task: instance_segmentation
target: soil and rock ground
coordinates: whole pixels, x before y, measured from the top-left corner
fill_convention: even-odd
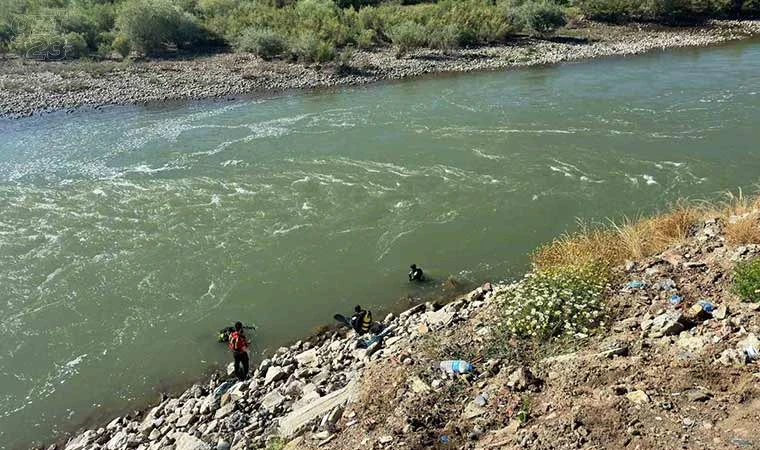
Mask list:
[[[359,349],[353,331],[328,331],[312,339],[281,348],[256,368],[250,380],[236,383],[216,376],[206,384],[197,384],[177,398],[168,398],[139,416],[118,418],[101,428],[85,431],[64,445],[65,450],[242,450],[252,448],[285,449],[417,449],[440,448],[473,449],[713,449],[760,448],[760,361],[755,353],[760,349],[760,304],[741,298],[732,290],[735,265],[760,256],[760,213],[757,209],[735,214],[677,214],[656,225],[674,227],[669,244],[649,256],[629,260],[612,268],[605,295],[606,313],[604,323],[594,331],[541,340],[518,339],[504,334],[504,305],[517,284],[487,284],[445,305],[422,304],[382,321],[393,331],[384,339]],[[463,359],[473,363],[473,372],[454,376],[440,370],[441,359]]]
[[[695,28],[664,28],[641,25],[613,26],[587,22],[568,27],[549,38],[518,38],[506,45],[445,51],[417,50],[399,58],[391,48],[355,52],[346,65],[308,66],[280,61],[266,61],[247,54],[223,54],[187,59],[116,62],[112,61],[90,62],[40,62],[23,59],[0,60],[0,117],[15,118],[46,112],[75,109],[84,106],[95,107],[185,99],[224,98],[287,90],[362,84],[413,77],[431,73],[491,70],[547,64],[618,55],[622,56],[669,48],[713,45],[760,35],[760,21],[714,21]]]

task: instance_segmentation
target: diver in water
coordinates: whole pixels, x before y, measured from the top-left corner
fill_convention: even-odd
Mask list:
[[[410,266],[410,271],[408,275],[410,283],[412,281],[414,281],[420,282],[424,281],[424,275],[422,269],[417,267],[415,263]]]
[[[230,335],[235,331],[235,326],[229,326],[220,330],[217,337],[219,343],[228,343]],[[243,326],[242,329],[245,330],[256,330],[255,326]]]

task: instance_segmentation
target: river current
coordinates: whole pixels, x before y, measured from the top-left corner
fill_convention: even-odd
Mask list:
[[[464,286],[517,276],[526,269],[528,251],[576,225],[577,218],[601,219],[661,211],[678,198],[710,199],[736,187],[751,190],[760,178],[760,42],[747,42],[706,49],[689,49],[513,71],[446,76],[253,99],[110,108],[0,122],[0,449],[16,449],[45,441],[92,418],[125,412],[157,397],[160,390],[189,382],[230,357],[215,340],[215,331],[237,319],[257,325],[255,350],[273,349],[331,321],[334,313],[348,314],[356,303],[381,313],[405,306],[407,297],[428,298],[446,294],[439,284],[451,276]],[[425,286],[410,286],[405,277],[410,263],[418,263],[434,281]]]

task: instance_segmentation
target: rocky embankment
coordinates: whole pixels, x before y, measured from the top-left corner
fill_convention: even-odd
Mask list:
[[[315,436],[329,439],[347,404],[356,397],[364,368],[386,358],[401,357],[403,364],[414,364],[413,359],[404,353],[404,348],[421,334],[449,326],[474,314],[493,293],[493,288],[488,284],[445,306],[429,303],[416,306],[398,315],[389,314],[383,322],[390,331],[387,337],[361,349],[353,331],[338,331],[318,336],[310,341],[300,341],[289,347],[282,347],[270,358],[263,360],[253,372],[251,379],[243,382],[215,377],[204,385],[196,384],[177,398],[166,399],[140,417],[118,417],[103,427],[86,431],[68,441],[64,450],[211,450],[241,450],[273,446],[272,440],[289,440],[304,432],[319,432]]]
[[[518,39],[508,45],[447,51],[419,50],[398,59],[393,49],[381,49],[373,52],[359,51],[354,54],[347,69],[338,70],[333,66],[304,65],[281,62],[266,62],[251,55],[227,54],[192,59],[125,63],[38,62],[15,59],[1,61],[0,67],[0,117],[21,117],[44,112],[73,109],[84,106],[97,107],[118,104],[136,104],[181,99],[225,98],[263,92],[359,84],[413,77],[431,73],[479,71],[547,64],[617,55],[634,55],[658,49],[711,45],[760,35],[760,21],[716,21],[699,28],[672,28],[660,29],[638,26],[608,26],[593,23],[563,31],[561,36],[550,39]]]
[[[396,449],[451,448],[463,449],[666,448],[715,449],[760,448],[760,357],[760,304],[745,302],[731,292],[732,269],[737,262],[760,256],[760,245],[728,245],[725,238],[725,221],[717,218],[694,224],[686,241],[654,256],[630,262],[615,270],[615,282],[608,290],[608,322],[597,332],[537,344],[500,336],[501,307],[512,285],[486,285],[442,307],[433,304],[421,305],[383,321],[393,333],[366,348],[358,348],[355,335],[335,332],[279,349],[274,356],[261,362],[250,380],[241,383],[214,378],[204,385],[196,385],[177,398],[167,399],[138,417],[120,417],[100,429],[84,431],[66,444],[64,450],[154,450],[335,449]],[[454,376],[440,369],[440,359],[466,359],[474,363],[472,373]]]

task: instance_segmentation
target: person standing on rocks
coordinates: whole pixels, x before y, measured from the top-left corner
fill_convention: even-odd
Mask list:
[[[245,336],[242,323],[238,321],[234,326],[234,331],[229,336],[228,345],[234,357],[234,364],[235,374],[239,381],[243,381],[247,379],[249,371],[249,364],[248,347],[249,343],[246,336]]]
[[[422,269],[417,267],[415,263],[410,266],[410,271],[408,275],[409,277],[409,281],[415,281],[420,282],[424,281],[424,275]]]

